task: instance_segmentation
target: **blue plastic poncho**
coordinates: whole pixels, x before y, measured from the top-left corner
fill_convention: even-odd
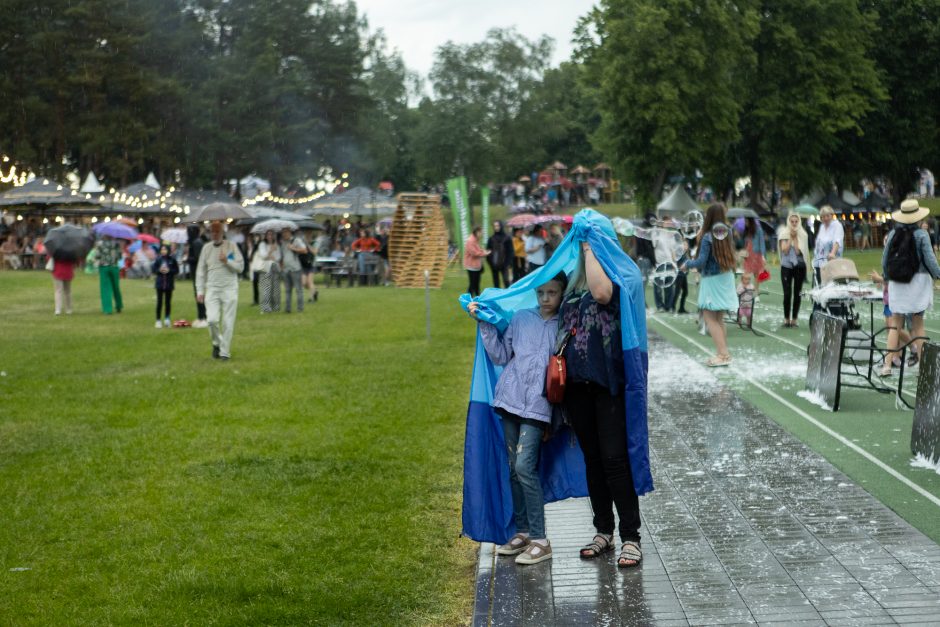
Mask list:
[[[639,496],[654,490],[649,466],[647,412],[647,353],[646,312],[643,281],[638,267],[622,249],[609,219],[592,209],[584,209],[575,216],[571,230],[545,265],[506,289],[487,288],[476,300],[465,294],[460,297],[460,304],[465,310],[472,299],[479,303],[478,318],[495,325],[503,332],[515,311],[537,306],[535,289],[563,271],[570,275],[576,269],[581,241],[588,241],[603,270],[619,288],[624,369],[627,443],[635,489]],[[500,369],[489,360],[478,331],[467,419],[464,457],[463,534],[476,541],[503,544],[515,533],[508,458],[500,419],[491,406]],[[542,446],[539,468],[545,502],[588,495],[583,457],[572,429],[564,427]]]

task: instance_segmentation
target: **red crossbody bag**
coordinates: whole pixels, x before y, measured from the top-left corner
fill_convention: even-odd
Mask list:
[[[550,403],[561,403],[564,398],[567,374],[566,369],[566,361],[563,355],[566,346],[571,336],[575,333],[574,328],[566,333],[561,344],[554,354],[550,356],[546,371],[546,381],[545,386],[546,392],[546,396]]]

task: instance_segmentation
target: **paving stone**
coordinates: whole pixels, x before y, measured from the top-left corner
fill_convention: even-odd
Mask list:
[[[650,392],[650,461],[657,490],[641,499],[644,563],[636,569],[617,569],[615,551],[594,560],[581,560],[577,551],[593,536],[591,508],[588,499],[571,499],[546,506],[546,525],[555,556],[550,562],[528,567],[516,566],[512,559],[495,556],[492,545],[481,544],[472,625],[815,625],[940,624],[940,548],[774,422],[725,387],[683,387],[680,395],[669,391],[670,374],[657,371],[657,356],[668,356],[668,364],[687,363],[687,373],[701,367],[655,336],[651,337]]]

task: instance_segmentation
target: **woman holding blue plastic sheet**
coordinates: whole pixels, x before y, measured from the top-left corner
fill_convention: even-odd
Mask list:
[[[641,563],[639,499],[633,483],[627,441],[624,390],[625,378],[621,334],[619,288],[607,275],[596,257],[589,241],[581,241],[577,268],[567,291],[560,313],[560,328],[567,367],[567,383],[564,402],[571,425],[575,432],[585,461],[588,491],[594,515],[593,521],[597,534],[580,552],[581,558],[595,558],[614,548],[614,505],[619,516],[620,552],[617,563],[619,567],[633,567]]]
[[[635,566],[642,557],[639,547],[639,519],[636,498],[654,489],[649,465],[646,385],[647,359],[646,312],[643,281],[639,269],[622,249],[609,219],[587,208],[576,215],[570,232],[546,264],[507,289],[488,290],[480,296],[462,295],[459,302],[466,311],[473,302],[475,317],[504,331],[518,312],[536,305],[535,290],[561,272],[575,275],[576,290],[567,292],[568,326],[558,329],[575,329],[564,353],[570,361],[571,405],[580,397],[588,405],[578,406],[570,419],[576,429],[562,424],[540,448],[539,472],[545,503],[567,498],[590,496],[595,507],[597,531],[607,536],[583,557],[595,557],[613,548],[613,503],[622,515],[621,536],[626,542],[620,565]],[[517,531],[510,491],[509,464],[502,424],[492,408],[499,373],[478,334],[468,410],[464,453],[463,534],[479,542],[507,543]],[[599,444],[601,434],[619,434],[620,445]],[[614,494],[605,484],[612,479]],[[589,340],[587,347],[577,345],[579,341]],[[586,457],[590,457],[591,471],[587,470]]]

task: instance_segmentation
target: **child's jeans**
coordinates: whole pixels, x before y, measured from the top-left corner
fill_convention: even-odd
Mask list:
[[[517,532],[528,533],[531,538],[538,539],[545,538],[544,509],[543,495],[537,467],[544,428],[535,421],[521,418],[503,410],[499,410],[510,463],[510,481],[516,528]]]

